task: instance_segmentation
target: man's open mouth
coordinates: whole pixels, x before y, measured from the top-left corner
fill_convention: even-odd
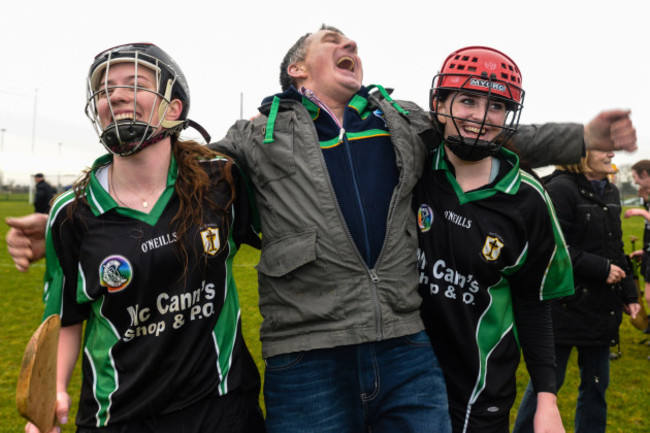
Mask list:
[[[344,56],[346,57],[342,57],[336,62],[336,66],[342,69],[345,69],[350,71],[354,71],[355,65],[355,60],[350,57]]]

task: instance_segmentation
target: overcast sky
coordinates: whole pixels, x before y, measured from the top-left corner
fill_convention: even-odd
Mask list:
[[[431,80],[446,56],[455,49],[470,45],[489,45],[504,52],[514,59],[522,71],[525,96],[522,124],[555,121],[587,122],[604,108],[630,108],[637,128],[641,150],[631,155],[618,155],[614,161],[620,165],[650,156],[650,92],[646,83],[650,68],[648,19],[643,2],[636,0],[566,0],[490,2],[472,0],[443,2],[439,1],[282,1],[137,0],[106,2],[91,0],[27,0],[4,2],[0,12],[0,128],[4,130],[0,160],[5,182],[27,183],[29,173],[42,172],[55,184],[57,174],[76,174],[105,151],[84,113],[86,74],[94,56],[108,47],[130,42],[152,42],[164,48],[181,66],[191,87],[191,118],[205,127],[216,140],[240,116],[242,93],[244,118],[253,116],[263,97],[279,91],[278,76],[280,59],[300,35],[316,30],[323,22],[337,27],[358,42],[365,73],[364,83],[394,88],[394,98],[412,100],[426,107]]]

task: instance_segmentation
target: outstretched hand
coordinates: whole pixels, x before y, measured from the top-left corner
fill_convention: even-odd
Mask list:
[[[632,152],[637,150],[637,141],[636,130],[632,122],[630,115],[630,110],[608,110],[600,113],[588,123],[584,126],[584,139],[587,150],[617,151],[620,150]]]
[[[45,256],[45,232],[47,220],[47,214],[34,213],[21,217],[10,217],[5,220],[7,224],[11,227],[7,234],[6,238],[8,251],[14,261],[17,269],[22,272],[28,272],[29,264],[40,259]]]

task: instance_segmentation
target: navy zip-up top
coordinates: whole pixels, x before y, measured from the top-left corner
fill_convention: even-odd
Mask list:
[[[381,111],[369,105],[367,87],[362,87],[351,99],[344,111],[342,126],[325,110],[309,99],[309,91],[304,95],[292,87],[283,93],[277,96],[281,99],[293,99],[301,101],[310,114],[318,135],[319,142],[338,204],[348,229],[357,249],[369,268],[373,268],[382,248],[386,234],[386,227],[391,197],[398,182],[398,174],[395,155],[388,128]],[[267,98],[264,102],[269,102],[272,98]]]

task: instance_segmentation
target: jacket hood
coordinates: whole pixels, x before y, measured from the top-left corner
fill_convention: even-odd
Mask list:
[[[268,116],[266,129],[264,143],[272,143],[274,139],[273,135],[277,116],[280,109],[280,104],[282,100],[291,100],[302,103],[304,96],[295,87],[291,86],[290,88],[283,92],[264,98],[261,105],[257,110],[263,115]],[[393,89],[386,89],[379,85],[371,85],[368,87],[362,86],[355,95],[368,99],[370,95],[370,92],[373,88],[399,112],[408,116],[409,112],[405,110],[395,101],[389,96]]]

